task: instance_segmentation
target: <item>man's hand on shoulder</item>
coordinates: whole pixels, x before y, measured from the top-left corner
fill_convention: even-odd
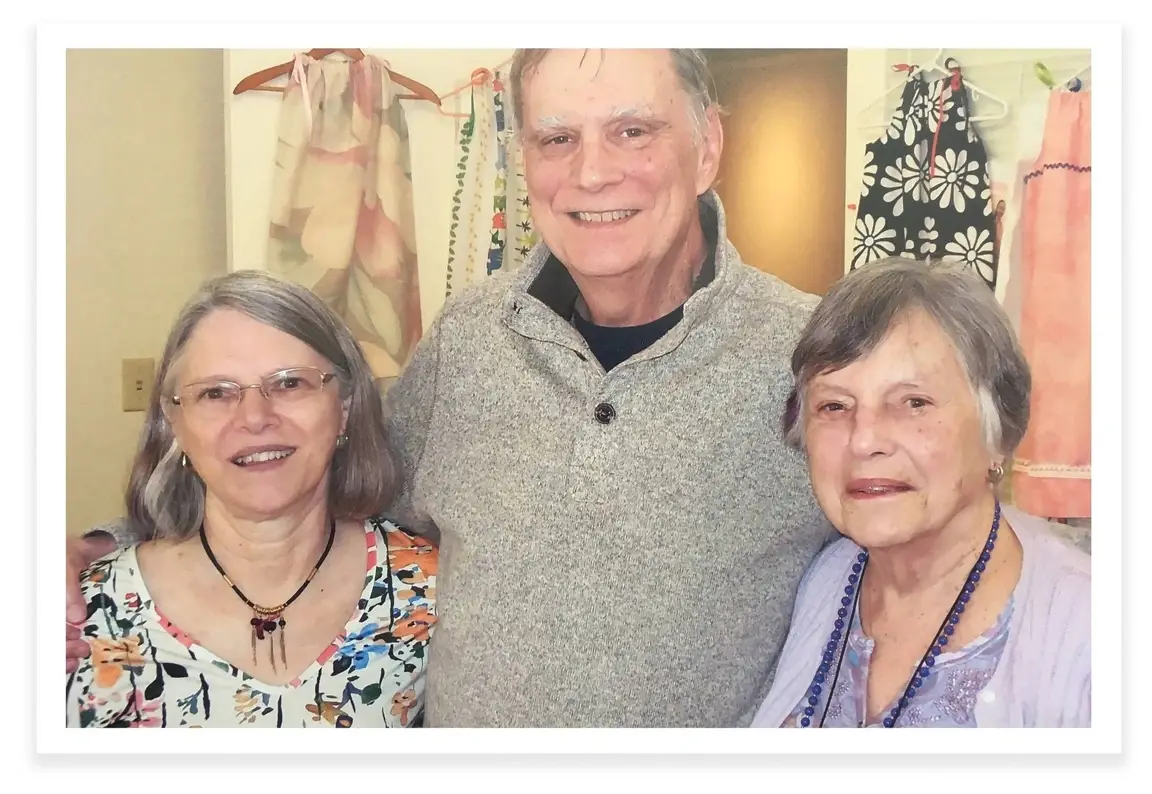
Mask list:
[[[98,531],[82,537],[69,537],[66,542],[66,671],[71,672],[76,669],[79,659],[89,655],[89,646],[81,637],[79,626],[86,618],[86,609],[80,586],[81,572],[92,562],[116,549],[117,544],[113,536],[106,532]]]

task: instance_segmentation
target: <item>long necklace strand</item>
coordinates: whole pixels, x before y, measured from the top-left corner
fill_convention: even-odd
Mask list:
[[[848,596],[853,596],[851,614],[853,619],[857,612],[857,607],[867,567],[867,555],[861,554],[853,568],[854,574],[859,565],[858,580],[851,579],[845,591]],[[836,668],[818,727],[823,728],[834,694],[833,689],[835,684],[838,680],[844,656],[842,651],[838,656]],[[844,626],[842,618],[838,615],[831,642],[836,642],[840,639],[838,631]],[[820,686],[817,684],[812,687],[816,692],[810,693],[809,700],[810,706],[814,706],[813,693],[817,699],[820,693]],[[806,728],[812,711],[806,710],[805,723]],[[851,629],[851,618],[847,628]],[[855,587],[855,595],[851,592]]]
[[[996,499],[993,521],[985,544],[980,555],[971,568],[965,583],[908,682],[902,695],[881,724],[887,728],[895,727],[897,721],[910,701],[932,672],[937,658],[947,645],[989,561],[997,540],[1001,516],[1001,505]],[[838,678],[852,623],[857,614],[859,595],[869,557],[868,552],[860,552],[852,566],[830,638],[823,652],[821,663],[807,692],[807,703],[800,721],[801,727],[810,727],[838,646],[839,650],[835,674],[827,689],[827,701],[817,727],[823,727]]]
[[[316,564],[303,582],[290,598],[276,607],[263,607],[250,600],[229,577],[216,558],[209,544],[202,524],[199,532],[202,545],[208,558],[224,580],[241,600],[253,611],[254,615],[250,622],[252,629],[252,644],[253,664],[257,661],[256,652],[257,640],[272,639],[273,633],[279,628],[279,642],[282,665],[286,666],[285,629],[287,624],[282,614],[306,589],[322,565],[332,547],[335,535],[335,519],[331,518],[327,543]],[[275,642],[273,641],[270,651],[270,661],[274,672],[276,668],[275,657]]]

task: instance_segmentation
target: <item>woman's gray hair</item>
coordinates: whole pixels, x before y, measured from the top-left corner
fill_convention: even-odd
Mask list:
[[[708,108],[717,104],[714,82],[702,49],[670,49],[669,52],[681,86],[688,98],[694,136],[698,141],[706,128]],[[524,81],[534,73],[551,49],[517,49],[514,53],[510,68],[510,84],[515,130],[522,130],[524,121],[523,113],[522,88]]]
[[[991,455],[1011,456],[1023,437],[1028,426],[1031,379],[1029,366],[1006,314],[987,285],[966,264],[944,261],[926,262],[898,256],[883,259],[854,270],[833,285],[812,314],[790,360],[795,383],[784,412],[783,428],[786,441],[799,450],[804,448],[805,393],[814,376],[843,368],[869,354],[886,336],[892,327],[914,310],[922,310],[938,324],[951,341],[977,401],[986,446]]]
[[[263,271],[242,270],[209,280],[184,306],[170,332],[157,372],[126,494],[129,529],[138,537],[186,537],[198,530],[204,517],[205,485],[192,468],[181,465],[182,453],[164,409],[172,405],[177,365],[193,332],[204,318],[218,309],[232,309],[303,342],[334,364],[342,400],[348,401],[347,443],[336,451],[329,474],[329,509],[334,519],[363,519],[384,510],[393,498],[397,484],[397,464],[385,436],[382,403],[364,354],[348,329],[318,296],[303,287]]]

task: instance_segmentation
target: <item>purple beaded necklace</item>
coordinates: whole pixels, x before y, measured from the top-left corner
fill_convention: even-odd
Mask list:
[[[833,661],[836,660],[836,668],[827,690],[828,697],[817,727],[823,728],[839,676],[850,628],[857,615],[859,596],[868,562],[867,551],[858,554],[852,566],[829,641],[825,647],[820,664],[807,693],[807,703],[800,721],[801,727],[810,727]],[[996,542],[1001,516],[1001,505],[996,499],[994,515],[989,534],[982,552],[971,569],[965,583],[909,681],[902,695],[883,721],[883,727],[893,728],[909,702],[932,672],[936,659],[944,650],[989,561]]]

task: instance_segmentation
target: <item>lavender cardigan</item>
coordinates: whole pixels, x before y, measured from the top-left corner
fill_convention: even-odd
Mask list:
[[[979,727],[1090,727],[1091,698],[1090,557],[1056,536],[1047,522],[1005,505],[1002,511],[1023,547],[1022,574],[1014,592],[1015,603],[1007,643],[995,673],[978,698],[974,716]],[[812,565],[799,586],[790,631],[779,660],[773,684],[751,727],[780,727],[809,686],[840,601],[836,597],[860,548],[846,538],[827,547]]]

